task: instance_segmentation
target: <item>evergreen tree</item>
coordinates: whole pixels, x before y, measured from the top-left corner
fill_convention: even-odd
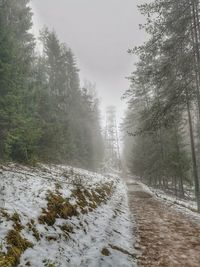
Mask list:
[[[98,109],[97,100],[92,98],[86,89],[81,89],[80,86],[78,70],[75,59],[71,49],[64,44],[60,43],[55,32],[51,32],[46,28],[41,35],[41,39],[43,43],[43,56],[39,61],[39,65],[43,66],[42,87],[39,85],[39,92],[42,88],[41,103],[39,109],[40,119],[42,123],[43,133],[39,143],[41,148],[41,159],[44,160],[62,163],[68,163],[79,166],[94,169],[100,164],[99,149],[96,149],[98,142],[101,144],[101,140],[100,125],[98,115]],[[39,70],[40,76],[42,72]]]
[[[30,116],[32,109],[32,103],[28,101],[32,91],[32,63],[34,56],[34,40],[30,32],[32,24],[31,19],[32,14],[28,5],[29,1],[23,0],[1,0],[0,3],[0,65],[0,117],[0,155],[1,159],[10,159],[22,161],[26,161],[31,160],[34,156],[35,144],[40,134],[37,126],[37,122]]]
[[[199,69],[198,65],[199,49],[198,22],[198,3],[196,0],[188,1],[172,1],[156,0],[148,4],[140,5],[140,11],[147,16],[147,23],[143,26],[150,36],[150,40],[142,46],[129,51],[135,53],[139,56],[139,61],[136,66],[136,70],[130,78],[132,84],[126,95],[130,100],[129,110],[134,110],[137,115],[138,126],[133,134],[138,141],[134,146],[137,156],[140,150],[141,154],[138,160],[142,166],[140,170],[147,179],[156,178],[157,183],[166,187],[166,183],[172,179],[171,184],[173,184],[177,192],[177,183],[182,194],[184,193],[183,182],[187,179],[190,162],[187,154],[188,150],[184,145],[184,135],[181,129],[185,127],[185,119],[187,119],[191,144],[191,156],[193,167],[195,189],[198,206],[200,210],[199,180],[197,170],[197,160],[195,148],[194,126],[192,119],[195,103],[199,107],[199,79],[198,75]],[[135,99],[145,102],[140,110],[134,109]],[[136,119],[132,116],[131,121]]]
[[[89,93],[88,88],[81,89],[79,79],[79,71],[72,50],[64,44],[60,42],[55,32],[44,29],[41,34],[41,39],[43,50],[42,55],[36,54],[34,38],[30,32],[32,25],[31,19],[32,15],[28,0],[0,0],[0,118],[0,160],[11,160],[30,163],[38,161],[70,164],[83,167],[90,169],[97,169],[101,162],[102,156],[102,139],[97,98]]]

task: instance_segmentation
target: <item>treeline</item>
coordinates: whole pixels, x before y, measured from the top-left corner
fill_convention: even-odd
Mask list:
[[[184,196],[186,185],[194,184],[196,197],[198,205],[198,210],[200,210],[199,175],[200,159],[200,38],[199,1],[195,0],[154,0],[153,2],[139,6],[140,11],[146,18],[146,23],[140,27],[145,29],[149,36],[149,40],[139,47],[129,50],[129,53],[138,55],[139,59],[135,69],[130,77],[131,86],[124,95],[128,100],[129,106],[123,126],[126,134],[125,149],[125,154],[129,167],[133,173],[139,176],[153,186],[157,186],[174,190],[177,195]]]
[[[0,159],[32,163],[39,161],[45,162],[62,163],[66,163],[95,170],[103,157],[103,149],[98,105],[98,101],[91,89],[90,83],[86,83],[85,88],[80,88],[79,75],[79,71],[72,50],[64,44],[60,42],[55,32],[44,29],[40,36],[40,47],[44,50],[40,54],[36,48],[36,43],[34,37],[31,33],[32,23],[32,14],[28,0],[0,0]]]

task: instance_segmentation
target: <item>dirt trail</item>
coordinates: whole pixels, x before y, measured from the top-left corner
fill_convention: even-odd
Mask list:
[[[158,266],[163,267],[200,267],[200,226],[191,221],[182,214],[174,210],[154,197],[154,196],[144,190],[142,186],[136,183],[128,185],[129,191],[129,196],[130,208],[134,216],[137,223],[137,233],[138,245],[142,249],[142,253],[138,259],[138,265],[143,266],[154,267]]]

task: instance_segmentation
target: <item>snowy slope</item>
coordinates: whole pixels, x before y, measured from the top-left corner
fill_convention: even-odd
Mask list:
[[[0,190],[0,212],[1,216],[0,229],[0,237],[1,241],[0,250],[0,267],[19,266],[49,267],[86,266],[96,267],[101,266],[136,266],[133,253],[134,240],[133,239],[133,224],[130,217],[127,201],[126,187],[119,177],[112,175],[102,175],[71,167],[61,166],[50,166],[42,165],[36,168],[32,168],[11,164],[7,166],[1,166],[0,173],[0,179],[1,183]]]

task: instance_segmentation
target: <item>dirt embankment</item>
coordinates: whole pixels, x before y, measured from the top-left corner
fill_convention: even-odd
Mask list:
[[[140,266],[157,267],[155,266],[164,267],[200,267],[200,227],[182,214],[176,211],[157,199],[142,187],[140,184],[135,183],[127,186],[129,187],[129,198],[130,208],[135,217],[137,224],[137,241],[136,248],[141,248],[141,254],[138,259],[138,265]]]

